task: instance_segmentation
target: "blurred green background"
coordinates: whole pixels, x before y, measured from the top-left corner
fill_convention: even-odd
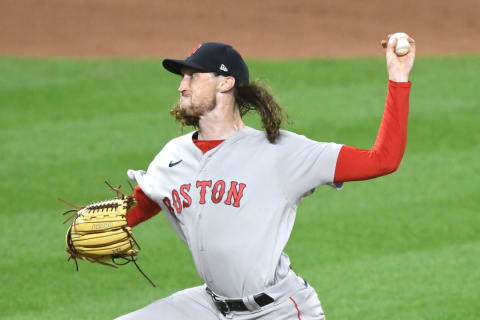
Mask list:
[[[58,196],[80,205],[114,195],[102,181],[126,185],[126,169],[144,169],[167,141],[181,133],[168,111],[176,101],[179,78],[164,71],[159,60],[80,60],[1,57],[0,62],[0,155],[1,226],[0,243],[5,250],[0,265],[0,319],[110,319],[134,310],[181,289],[201,284],[187,248],[171,229],[163,213],[135,228],[135,235],[142,247],[138,263],[159,287],[153,289],[132,264],[116,270],[80,261],[78,274],[64,251],[65,226],[61,214],[69,208],[56,199]],[[459,56],[446,58],[419,57],[412,73],[411,107],[407,149],[400,169],[393,175],[365,182],[347,183],[341,192],[322,187],[301,204],[292,236],[286,249],[297,272],[316,288],[328,319],[480,319],[480,169],[479,92],[480,56]],[[252,77],[264,80],[273,90],[293,122],[285,128],[321,141],[333,141],[368,149],[373,144],[383,111],[387,82],[384,59],[364,59],[351,60],[249,61]],[[251,115],[246,118],[249,125],[259,127],[258,117]]]

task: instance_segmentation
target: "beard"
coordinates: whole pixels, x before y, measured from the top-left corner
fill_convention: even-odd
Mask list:
[[[200,117],[206,113],[215,109],[216,103],[216,98],[214,97],[209,101],[201,103],[194,103],[190,96],[190,101],[184,103],[180,98],[177,102],[175,106],[171,109],[170,113],[175,119],[178,122],[183,126],[193,126],[198,128],[199,124]]]

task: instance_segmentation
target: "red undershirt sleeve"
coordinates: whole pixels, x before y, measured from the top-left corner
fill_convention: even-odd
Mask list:
[[[368,150],[360,149],[350,146],[344,145],[341,149],[337,161],[334,179],[334,183],[370,179],[388,174],[394,172],[399,166],[406,146],[408,114],[409,110],[409,98],[411,82],[397,82],[389,81],[388,86],[388,90],[383,118],[373,147]]]
[[[137,200],[137,205],[126,214],[126,218],[128,226],[133,227],[142,222],[149,219],[154,216],[161,211],[161,207],[157,203],[152,200],[143,192],[139,186],[135,186],[133,197]]]

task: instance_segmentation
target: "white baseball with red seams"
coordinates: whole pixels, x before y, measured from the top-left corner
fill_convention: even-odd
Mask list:
[[[397,42],[394,51],[395,52],[397,56],[402,56],[406,55],[409,51],[411,46],[408,40],[408,36],[407,34],[402,32],[397,32],[399,33],[395,33],[389,38],[389,42],[395,41],[393,40],[397,38]]]

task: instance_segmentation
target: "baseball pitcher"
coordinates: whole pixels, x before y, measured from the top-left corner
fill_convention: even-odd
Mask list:
[[[165,69],[180,76],[178,90],[180,97],[171,113],[183,126],[193,126],[196,130],[168,142],[145,170],[129,170],[127,175],[137,183],[133,196],[138,204],[126,214],[128,226],[132,227],[163,211],[176,233],[183,239],[190,250],[197,270],[204,284],[175,293],[117,319],[203,319],[289,319],[326,319],[315,289],[291,269],[289,258],[283,251],[291,233],[299,203],[317,187],[324,185],[340,188],[344,182],[370,179],[394,172],[400,164],[406,145],[410,84],[408,78],[415,59],[415,41],[408,37],[411,47],[408,53],[402,56],[395,54],[396,41],[383,41],[389,78],[385,110],[375,143],[371,149],[365,150],[346,145],[316,141],[301,135],[282,130],[283,112],[268,90],[250,79],[248,67],[238,52],[230,45],[212,42],[199,45],[185,60],[164,59],[163,65]],[[251,110],[258,111],[265,129],[260,131],[244,125],[241,117]]]

